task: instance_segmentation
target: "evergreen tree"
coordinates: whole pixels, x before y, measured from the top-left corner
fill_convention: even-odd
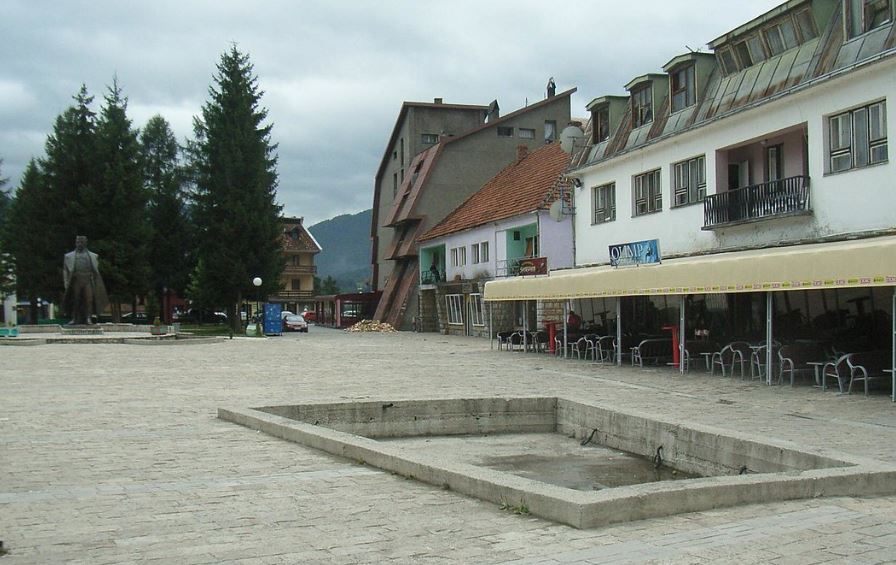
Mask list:
[[[12,258],[11,251],[8,246],[7,239],[4,227],[6,222],[6,218],[12,203],[12,197],[4,188],[8,181],[8,179],[2,177],[2,159],[0,159],[0,304],[9,295],[15,291],[14,265]]]
[[[32,159],[25,170],[21,182],[8,213],[2,235],[4,243],[3,248],[12,256],[16,277],[16,291],[20,299],[28,299],[32,305],[32,320],[37,320],[37,297],[59,302],[62,296],[63,284],[61,269],[63,252],[59,252],[55,247],[56,235],[53,229],[45,223],[48,203],[48,192],[45,177],[38,162]]]
[[[158,297],[158,304],[164,304],[164,289],[184,296],[189,283],[189,276],[192,270],[192,239],[190,225],[187,219],[183,185],[183,173],[178,164],[179,147],[168,123],[163,117],[157,115],[149,120],[143,130],[140,137],[143,165],[144,185],[149,193],[149,218],[152,229],[149,257],[152,285]]]
[[[275,145],[271,141],[271,125],[264,125],[268,110],[260,108],[261,93],[248,56],[232,46],[222,57],[209,92],[210,98],[203,107],[201,117],[194,120],[195,143],[192,147],[193,169],[195,176],[196,219],[199,229],[197,249],[203,268],[196,271],[195,278],[205,298],[227,306],[229,319],[235,328],[239,327],[238,307],[244,296],[254,296],[253,277],[260,276],[263,281],[262,294],[277,290],[283,266],[281,247],[280,207],[276,202],[277,183]]]
[[[96,124],[93,167],[93,181],[83,193],[82,203],[85,225],[80,231],[89,237],[91,249],[99,254],[102,274],[113,308],[113,319],[119,320],[118,303],[134,301],[136,296],[145,295],[149,288],[149,274],[148,249],[150,234],[147,218],[147,194],[143,184],[143,172],[137,131],[132,129],[130,120],[127,116],[127,103],[115,79],[109,89]]]
[[[56,118],[52,134],[48,138],[45,145],[46,159],[41,165],[44,179],[45,191],[41,198],[46,207],[43,213],[44,228],[51,233],[46,236],[44,253],[58,256],[60,263],[62,255],[73,248],[76,235],[91,235],[88,231],[92,220],[83,202],[93,180],[95,113],[89,108],[94,98],[88,94],[86,86],[82,85],[78,93],[74,96],[75,104]],[[60,279],[57,298],[61,299],[62,283]]]

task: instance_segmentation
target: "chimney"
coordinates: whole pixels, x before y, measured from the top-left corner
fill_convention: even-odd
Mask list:
[[[493,100],[490,104],[488,108],[486,119],[487,124],[492,122],[500,117],[500,109],[497,100]]]
[[[443,104],[443,98],[439,97],[435,98],[434,99],[434,104],[440,105]]]
[[[525,158],[528,154],[528,149],[526,145],[517,145],[516,152],[516,162],[519,162]]]
[[[547,98],[553,98],[556,94],[556,86],[553,77],[550,77],[546,87],[547,93]]]

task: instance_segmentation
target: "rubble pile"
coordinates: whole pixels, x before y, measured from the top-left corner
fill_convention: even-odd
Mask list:
[[[396,331],[392,325],[388,323],[384,323],[374,320],[363,320],[346,329],[345,331],[352,332],[379,332],[383,333],[394,332]]]

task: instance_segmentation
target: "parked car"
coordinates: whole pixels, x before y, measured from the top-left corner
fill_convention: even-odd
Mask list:
[[[307,322],[316,322],[316,312],[310,311],[306,311],[302,313],[302,315]]]
[[[292,312],[287,310],[283,310],[282,312],[281,310],[281,320],[285,320],[286,317],[292,315],[296,315]]]
[[[283,331],[289,331],[308,332],[308,325],[302,315],[294,314],[290,314],[283,319]]]
[[[183,323],[207,323],[226,324],[228,319],[226,313],[219,311],[215,311],[204,309],[193,309],[191,308],[177,317],[177,321]]]

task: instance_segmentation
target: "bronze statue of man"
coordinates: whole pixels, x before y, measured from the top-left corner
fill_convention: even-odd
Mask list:
[[[70,324],[93,324],[93,316],[98,315],[104,310],[108,301],[104,284],[100,275],[98,265],[98,255],[87,250],[87,237],[78,235],[75,242],[75,250],[65,254],[63,268],[65,291],[63,303],[65,311],[71,316]]]

